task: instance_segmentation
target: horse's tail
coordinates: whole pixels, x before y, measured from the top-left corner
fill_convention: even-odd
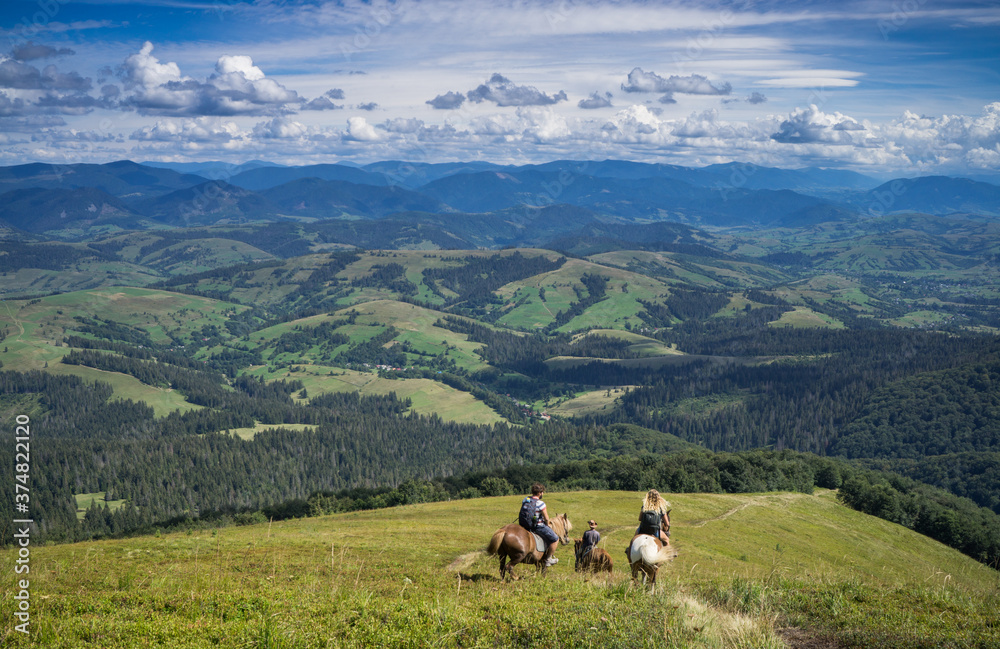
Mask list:
[[[497,554],[505,535],[505,530],[502,528],[497,530],[491,538],[486,550],[487,554],[491,556]]]
[[[651,566],[655,566],[672,559],[675,555],[674,551],[668,546],[661,548],[654,538],[647,536],[643,536],[636,539],[630,549],[629,556],[631,563],[641,559],[643,563]]]

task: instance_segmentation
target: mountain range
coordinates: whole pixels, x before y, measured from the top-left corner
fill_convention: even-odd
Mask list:
[[[359,167],[339,163],[285,167],[257,160],[236,166],[219,163],[137,163],[125,160],[104,164],[57,165],[37,163],[0,168],[0,225],[20,231],[71,239],[97,227],[98,231],[291,220],[366,219],[420,220],[426,223],[455,223],[458,218],[511,230],[507,242],[491,241],[483,245],[523,244],[574,232],[592,221],[613,224],[670,222],[717,228],[807,227],[826,222],[850,222],[893,213],[955,214],[988,218],[1000,215],[1000,186],[971,179],[940,176],[895,179],[885,183],[851,171],[818,168],[780,169],[736,162],[697,168],[612,160],[598,161],[556,161],[544,164],[513,166],[481,162],[421,163],[386,161]],[[558,205],[574,208],[545,212],[557,221],[537,218],[540,210]]]

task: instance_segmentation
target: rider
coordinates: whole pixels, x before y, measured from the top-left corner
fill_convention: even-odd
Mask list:
[[[666,528],[669,524],[667,514],[670,504],[662,498],[657,490],[651,488],[644,498],[639,518],[640,524],[635,534],[646,534],[660,539],[664,545],[668,544],[669,533]]]
[[[519,515],[519,522],[525,529],[538,535],[546,542],[546,548],[543,558],[546,566],[551,566],[558,562],[557,558],[551,556],[559,539],[555,532],[550,528],[551,522],[547,512],[546,504],[541,500],[541,496],[546,492],[543,485],[536,483],[531,488],[532,495],[523,499],[522,504],[522,515]]]
[[[596,547],[600,540],[600,533],[596,530],[597,524],[592,518],[588,523],[590,529],[583,533],[581,551],[581,557],[584,556],[595,547]]]

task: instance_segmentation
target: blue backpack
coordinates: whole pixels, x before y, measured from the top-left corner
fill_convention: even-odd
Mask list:
[[[518,523],[525,529],[531,531],[535,529],[538,521],[538,515],[536,505],[536,501],[527,496],[523,501],[519,512]]]

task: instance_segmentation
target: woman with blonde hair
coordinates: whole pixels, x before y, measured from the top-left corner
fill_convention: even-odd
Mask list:
[[[669,544],[669,530],[670,524],[669,519],[670,503],[661,497],[657,490],[651,489],[647,493],[644,499],[639,517],[640,524],[635,534],[646,534],[659,539],[665,545]]]

